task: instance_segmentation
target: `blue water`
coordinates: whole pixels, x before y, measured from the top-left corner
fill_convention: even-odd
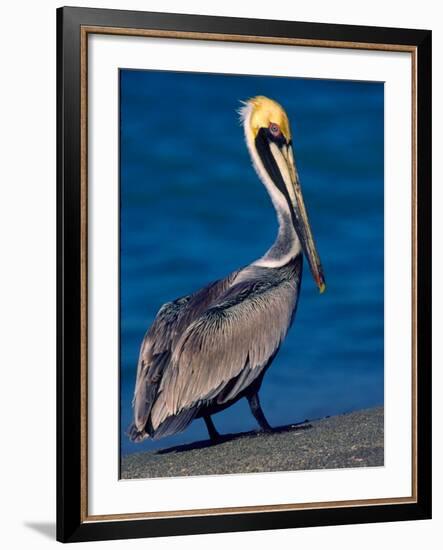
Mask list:
[[[277,228],[274,211],[267,193],[253,171],[236,111],[240,100],[260,94],[276,99],[285,107],[291,122],[297,164],[312,227],[325,273],[328,289],[320,296],[305,264],[300,301],[294,324],[265,379],[260,393],[262,405],[270,423],[276,426],[383,404],[383,241],[384,91],[382,83],[122,70],[121,77],[121,319],[121,450],[123,454],[194,441],[208,437],[202,420],[195,420],[184,433],[155,442],[131,443],[124,433],[131,420],[131,404],[139,347],[144,334],[163,303],[191,292],[260,257],[273,242]],[[245,431],[257,426],[244,399],[213,418],[219,432]]]

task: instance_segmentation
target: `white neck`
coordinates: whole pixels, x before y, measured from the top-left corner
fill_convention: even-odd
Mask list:
[[[251,113],[251,106],[247,105],[242,111],[242,115],[245,133],[246,143],[256,172],[267,190],[276,211],[279,227],[277,237],[274,243],[264,256],[254,262],[253,265],[272,268],[279,267],[284,265],[301,252],[301,245],[293,226],[290,210],[286,199],[273,182],[266,171],[258,154],[254,143],[252,134],[249,130],[249,120]]]
[[[301,245],[293,226],[291,217],[286,213],[282,215],[278,210],[277,215],[279,223],[279,228],[276,240],[266,253],[259,259],[254,262],[254,265],[272,268],[280,267],[287,264],[292,259],[296,257],[301,251]]]

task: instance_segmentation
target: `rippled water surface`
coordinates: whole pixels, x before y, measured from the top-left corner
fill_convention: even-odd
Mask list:
[[[163,303],[191,292],[260,257],[272,243],[277,229],[274,210],[265,190],[252,169],[238,117],[239,101],[260,94],[276,99],[284,106],[291,120],[296,159],[312,227],[326,275],[327,290],[320,296],[305,264],[300,300],[294,324],[265,379],[260,393],[262,405],[270,424],[279,425],[383,404],[383,84],[305,79],[121,70],[121,154],[120,281],[121,315],[120,348],[121,450],[123,454],[207,438],[203,420],[197,420],[183,433],[155,442],[131,443],[124,433],[131,420],[131,404],[139,347],[144,334]],[[256,426],[245,399],[212,418],[220,432],[244,431]]]

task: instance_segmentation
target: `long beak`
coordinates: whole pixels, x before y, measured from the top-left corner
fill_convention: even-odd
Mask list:
[[[257,151],[264,167],[276,186],[287,200],[294,228],[300,241],[304,253],[308,261],[312,275],[321,293],[325,291],[325,280],[323,270],[313,237],[295,164],[291,145],[284,142],[277,143],[268,141],[263,131],[259,131],[256,138]]]
[[[293,209],[294,215],[293,221],[295,229],[299,237],[303,251],[308,260],[312,275],[319,289],[320,293],[324,292],[326,287],[324,274],[320,259],[317,251],[304,202],[300,184],[297,176],[293,187],[295,198]]]

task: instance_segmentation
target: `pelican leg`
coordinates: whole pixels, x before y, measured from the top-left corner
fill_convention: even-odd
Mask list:
[[[266,419],[260,404],[260,403],[257,391],[256,393],[247,396],[248,402],[252,413],[263,431],[267,432],[271,432],[272,428]]]
[[[210,439],[215,442],[219,440],[221,436],[220,435],[215,427],[210,415],[205,415],[207,416],[203,416],[208,432]]]

